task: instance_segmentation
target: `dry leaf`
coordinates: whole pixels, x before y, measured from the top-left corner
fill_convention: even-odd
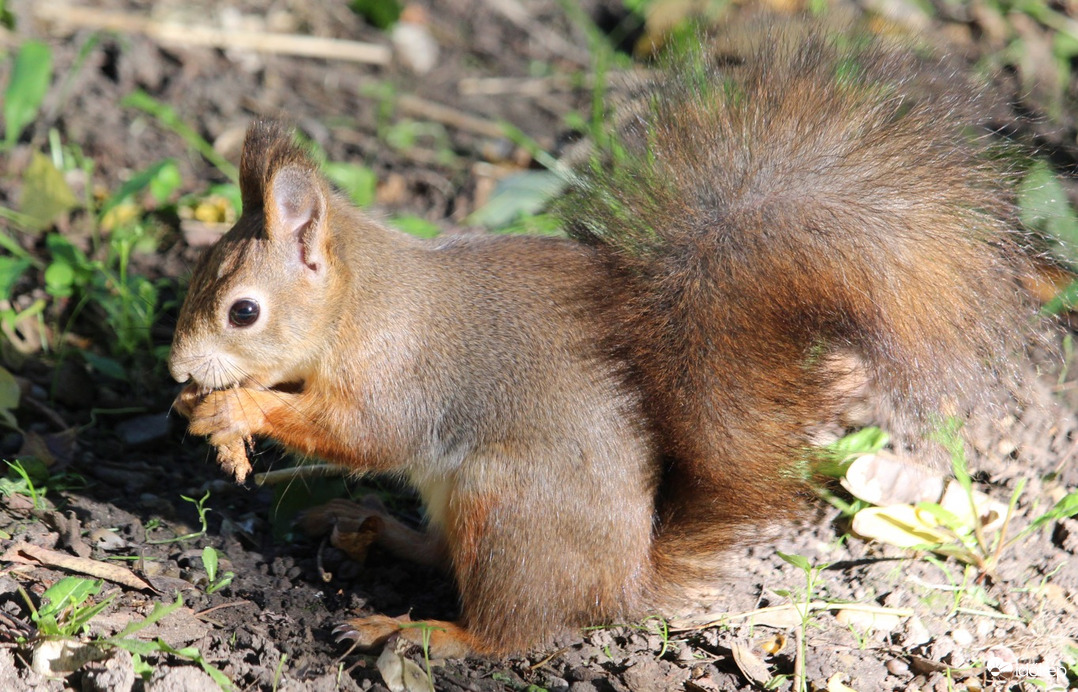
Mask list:
[[[843,678],[846,677],[844,673],[835,673],[827,680],[827,692],[856,692],[854,689],[848,686],[843,683]]]
[[[834,615],[842,626],[852,627],[861,632],[871,630],[885,632],[894,631],[902,622],[903,618],[895,613],[880,612],[875,610],[841,609]]]
[[[782,633],[776,633],[776,634],[761,641],[757,644],[761,650],[770,655],[775,655],[784,649],[787,642],[787,637]]]
[[[34,644],[31,663],[31,667],[37,674],[45,676],[66,675],[77,670],[87,663],[97,660],[103,660],[111,655],[107,649],[87,643],[71,639],[40,640]]]
[[[956,482],[951,481],[947,486],[939,503],[942,507],[956,516],[965,524],[972,526],[974,521],[972,508],[976,507],[977,519],[981,524],[983,532],[992,533],[1001,528],[1008,509],[1006,505],[977,490],[972,491],[973,507],[970,502],[970,497],[965,490]]]
[[[909,505],[901,504],[884,507],[872,507],[861,510],[854,517],[851,526],[853,533],[865,539],[877,540],[904,548],[909,548],[925,544],[948,543],[952,538],[950,534],[937,528],[937,524],[932,514]]]
[[[739,669],[746,678],[755,685],[762,686],[772,678],[771,672],[763,661],[752,653],[750,646],[742,642],[734,642],[731,647],[734,660]]]
[[[86,558],[74,557],[64,553],[23,542],[12,544],[0,558],[1,561],[53,567],[102,579],[135,589],[157,591],[150,584],[123,566]]]
[[[886,452],[864,455],[851,463],[841,483],[853,496],[875,505],[914,504],[920,502],[937,502],[941,496],[944,486],[944,478],[923,467]]]
[[[393,692],[433,692],[433,687],[429,678],[424,670],[416,663],[397,651],[395,646],[387,645],[377,660],[376,665],[387,687]]]

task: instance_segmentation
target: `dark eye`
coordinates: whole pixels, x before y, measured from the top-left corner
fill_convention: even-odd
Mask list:
[[[255,323],[259,317],[260,311],[258,303],[251,299],[240,299],[233,304],[229,310],[229,321],[232,326],[237,327],[246,327]]]

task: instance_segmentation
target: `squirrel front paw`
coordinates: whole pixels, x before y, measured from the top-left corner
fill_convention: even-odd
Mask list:
[[[238,441],[249,440],[252,436],[266,433],[268,425],[266,414],[275,403],[272,399],[272,394],[262,390],[238,387],[211,391],[191,407],[189,431],[195,435],[208,437],[210,444],[218,448],[234,446]]]

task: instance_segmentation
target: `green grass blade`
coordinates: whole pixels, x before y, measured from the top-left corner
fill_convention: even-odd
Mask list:
[[[204,139],[192,128],[183,121],[173,108],[155,99],[141,90],[136,90],[123,99],[121,105],[139,109],[155,118],[163,125],[177,134],[192,148],[197,151],[233,182],[238,182],[239,176],[237,168],[214,149],[211,144]]]

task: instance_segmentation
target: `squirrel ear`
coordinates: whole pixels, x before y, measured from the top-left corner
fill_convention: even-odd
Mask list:
[[[326,257],[326,215],[327,203],[325,190],[316,172],[296,165],[288,165],[275,172],[265,191],[264,207],[266,233],[274,243],[285,242],[294,245],[296,259],[312,271],[318,272],[323,268]]]

